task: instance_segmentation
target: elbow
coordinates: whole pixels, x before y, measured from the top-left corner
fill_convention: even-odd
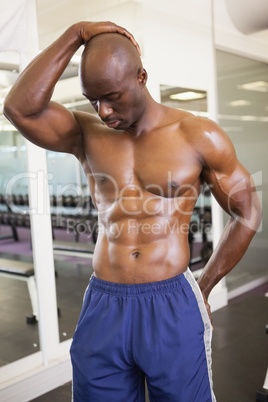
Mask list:
[[[2,111],[3,115],[8,119],[10,120],[11,117],[14,112],[12,106],[12,102],[11,102],[7,99],[5,99],[3,104]]]
[[[13,124],[17,121],[19,120],[19,114],[15,106],[13,101],[7,97],[4,101],[3,105],[2,110],[3,115]]]

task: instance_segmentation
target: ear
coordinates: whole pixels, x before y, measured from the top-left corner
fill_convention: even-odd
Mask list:
[[[137,78],[138,78],[139,85],[143,88],[146,85],[148,76],[147,72],[143,67],[139,69]]]

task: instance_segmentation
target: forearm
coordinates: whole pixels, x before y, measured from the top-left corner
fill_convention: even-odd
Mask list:
[[[43,112],[50,100],[55,86],[60,77],[67,66],[71,58],[76,51],[82,44],[87,42],[95,36],[104,33],[119,33],[128,37],[140,53],[139,47],[133,36],[126,29],[108,21],[106,22],[91,22],[83,21],[71,26],[64,34],[32,61],[20,76],[6,98],[4,104],[4,113],[9,120],[18,120],[38,115]]]
[[[217,246],[208,262],[204,268],[198,280],[198,284],[206,300],[214,286],[227,274],[231,271],[240,260],[246,251],[252,239],[256,232],[257,231],[247,226],[238,219],[232,218],[231,217],[224,230]],[[256,227],[259,225],[256,222]]]
[[[22,73],[10,91],[5,100],[4,107],[4,113],[7,117],[12,119],[12,115],[29,116],[38,114],[42,112],[50,100],[55,86],[60,77],[67,66],[70,60],[78,48],[82,45],[83,41],[79,33],[80,28],[79,24],[75,24],[65,31],[65,33],[34,59]]]

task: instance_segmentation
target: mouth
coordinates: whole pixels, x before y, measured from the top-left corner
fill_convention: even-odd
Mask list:
[[[120,123],[120,121],[118,120],[114,120],[116,121],[109,121],[111,122],[106,121],[105,123],[109,128],[113,128],[114,129],[118,127]]]

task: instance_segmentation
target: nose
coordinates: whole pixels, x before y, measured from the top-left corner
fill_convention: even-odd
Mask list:
[[[109,116],[113,113],[113,109],[105,102],[101,101],[99,101],[98,108],[98,114],[101,119],[104,119]]]

